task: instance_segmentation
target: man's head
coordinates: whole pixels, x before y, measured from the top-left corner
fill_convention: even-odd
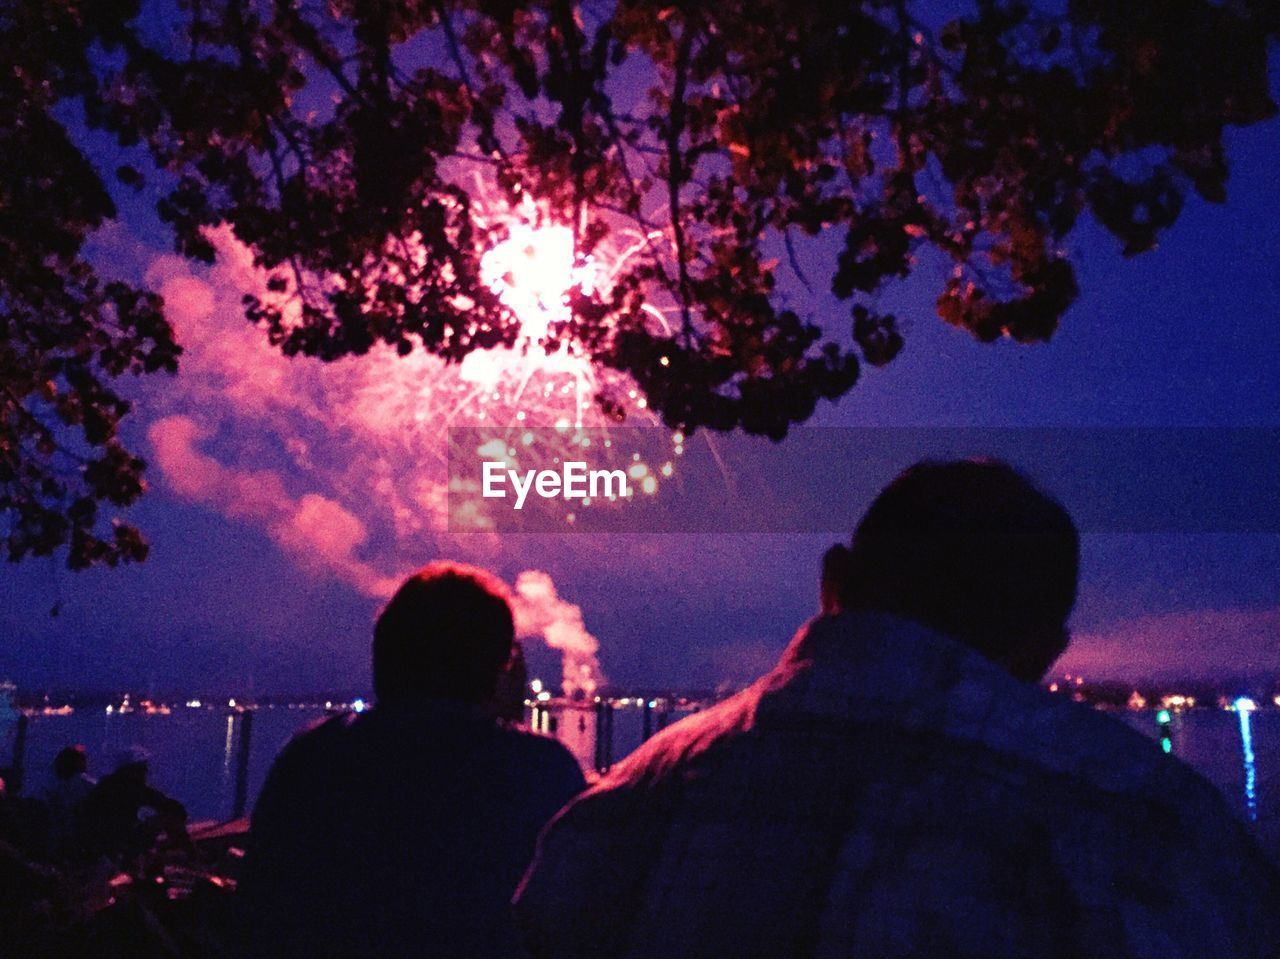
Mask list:
[[[848,555],[848,567],[839,599],[842,608],[880,611],[908,618],[955,638],[1027,681],[1039,679],[1068,645],[1066,623],[1076,598],[1079,558],[1079,534],[1066,511],[1006,463],[972,460],[947,462],[923,462],[907,469],[879,494],[859,524]]]
[[[113,775],[118,779],[138,783],[145,783],[149,774],[151,755],[149,751],[140,745],[132,745],[117,754],[113,767],[114,771]]]
[[[87,755],[84,745],[77,744],[65,747],[56,755],[54,762],[54,772],[57,779],[64,781],[83,774],[87,772]]]
[[[444,698],[479,704],[491,697],[498,677],[510,658],[514,635],[514,621],[508,591],[501,581],[485,570],[459,563],[434,562],[406,580],[376,620],[373,645],[374,689],[380,701],[422,697]]]

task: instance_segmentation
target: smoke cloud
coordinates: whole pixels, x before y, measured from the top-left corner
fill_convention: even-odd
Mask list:
[[[174,495],[263,529],[292,562],[314,576],[339,579],[372,599],[386,599],[408,573],[441,554],[491,564],[502,544],[490,533],[448,534],[446,427],[465,424],[478,390],[459,370],[420,350],[401,358],[389,346],[329,363],[284,355],[243,318],[242,295],[268,296],[265,276],[253,265],[251,253],[223,228],[209,234],[219,253],[215,265],[201,269],[174,255],[151,259],[146,280],[165,297],[166,310],[184,350],[177,379],[148,394],[143,405],[154,417],[147,434],[160,483]],[[515,593],[521,636],[539,636],[564,659],[566,691],[593,692],[602,680],[596,639],[585,629],[580,608],[559,597],[548,573],[528,570],[518,576]]]
[[[563,693],[569,697],[591,697],[605,681],[598,659],[599,641],[585,628],[581,608],[559,597],[551,577],[543,571],[527,570],[517,576],[514,595],[517,632],[521,635],[541,635],[550,648],[559,651],[562,657]]]
[[[193,419],[176,414],[153,423],[148,432],[156,462],[173,491],[181,497],[215,508],[229,518],[261,523],[274,541],[301,567],[317,574],[337,575],[370,597],[388,598],[395,589],[396,580],[382,575],[354,554],[368,540],[365,523],[338,503],[316,493],[306,493],[296,500],[287,493],[279,475],[265,471],[239,471],[225,467],[198,449],[199,442],[208,436]]]

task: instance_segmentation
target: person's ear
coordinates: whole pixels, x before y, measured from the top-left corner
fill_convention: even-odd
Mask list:
[[[854,605],[853,598],[863,591],[868,574],[865,565],[865,561],[857,551],[852,548],[846,548],[844,552],[844,559],[841,576],[838,583],[838,595],[843,608],[849,608]]]

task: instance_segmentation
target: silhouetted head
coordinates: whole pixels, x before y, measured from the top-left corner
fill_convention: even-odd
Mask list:
[[[848,555],[848,570],[838,599],[844,608],[880,611],[911,619],[956,639],[1027,681],[1039,680],[1068,645],[1066,623],[1076,598],[1079,558],[1079,535],[1067,511],[1010,466],[998,461],[970,460],[949,462],[923,462],[907,469],[879,494],[859,524]]]
[[[444,698],[479,704],[490,698],[498,678],[510,658],[514,635],[514,621],[508,590],[500,580],[485,570],[459,563],[434,562],[406,580],[376,620],[373,645],[374,689],[380,701],[423,697]]]
[[[64,781],[83,774],[87,771],[87,754],[84,746],[79,744],[65,747],[56,755],[53,765],[53,769],[57,779]]]
[[[133,745],[120,752],[116,758],[113,775],[118,779],[144,784],[148,777],[151,758],[150,752],[143,747],[137,745]]]

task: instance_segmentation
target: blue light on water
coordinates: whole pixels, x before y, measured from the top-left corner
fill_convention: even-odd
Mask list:
[[[1250,821],[1256,821],[1258,812],[1256,764],[1253,746],[1251,724],[1252,713],[1256,706],[1252,699],[1241,697],[1234,704],[1240,723],[1244,772],[1245,779],[1244,786],[1245,806]]]
[[[1156,719],[1160,735],[1160,744],[1163,752],[1167,754],[1171,754],[1173,750],[1173,745],[1171,727],[1172,716],[1169,710],[1162,708],[1156,713]]]

